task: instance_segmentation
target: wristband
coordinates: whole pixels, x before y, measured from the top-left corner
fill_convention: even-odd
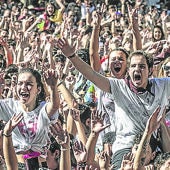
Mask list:
[[[57,87],[61,85],[63,82],[64,81],[60,81],[57,85]]]
[[[74,57],[75,57],[75,53],[71,54],[73,55],[66,57],[70,59]]]
[[[70,149],[71,149],[71,147],[67,148],[62,148],[61,146],[60,150],[62,151],[66,151]]]
[[[12,135],[12,133],[8,135],[3,133],[2,135],[6,137],[11,137]]]
[[[87,164],[87,162],[78,162],[77,164],[78,168],[85,168]]]

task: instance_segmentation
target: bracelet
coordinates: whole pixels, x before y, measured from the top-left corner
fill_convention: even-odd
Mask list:
[[[74,57],[75,57],[75,53],[71,54],[73,55],[66,57],[70,59]]]
[[[100,28],[93,28],[93,30],[100,30]]]
[[[96,132],[92,131],[91,132],[92,137],[96,137]]]
[[[84,168],[86,166],[87,162],[78,162],[77,165],[79,168]]]
[[[60,79],[64,80],[67,76],[67,74],[63,74],[62,78]]]
[[[63,80],[61,81],[57,84],[57,87],[61,85],[63,82]]]
[[[60,150],[62,151],[66,151],[71,149],[71,147],[67,148],[62,148],[61,146]]]
[[[11,137],[12,135],[12,133],[8,135],[3,133],[2,135],[6,137]]]

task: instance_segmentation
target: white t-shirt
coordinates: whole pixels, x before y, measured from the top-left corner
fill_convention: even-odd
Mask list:
[[[150,116],[156,109],[159,106],[163,108],[167,105],[168,105],[168,99],[170,95],[170,78],[153,79],[149,79],[149,83],[151,83],[152,84],[151,89],[151,93],[147,91],[141,94],[137,94],[130,90],[124,79],[120,80],[113,78],[109,78],[111,87],[111,92],[115,105],[115,112],[114,118],[115,116],[115,122],[114,122],[116,130],[116,139],[112,147],[113,153],[121,149],[133,147],[133,141],[136,134],[139,134],[139,132],[143,132],[145,128],[146,124],[147,121]]]
[[[13,98],[9,98],[9,99],[0,100],[0,119],[2,119],[7,122],[12,116],[14,113],[18,114],[22,112],[24,117],[23,119],[17,127],[13,130],[12,134],[13,144],[16,152],[31,150],[39,152],[43,152],[43,146],[46,146],[48,138],[48,127],[50,123],[50,120],[47,114],[46,109],[46,104],[45,102],[41,102],[39,106],[37,108],[30,112],[25,112],[21,106],[18,100],[14,100]]]

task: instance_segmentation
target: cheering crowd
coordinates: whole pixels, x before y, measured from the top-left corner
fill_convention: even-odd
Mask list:
[[[170,38],[170,5],[168,1],[144,0],[131,1],[127,0],[74,0],[70,1],[64,0],[41,0],[37,1],[29,0],[1,0],[0,5],[0,134],[0,170],[111,170],[170,170]]]

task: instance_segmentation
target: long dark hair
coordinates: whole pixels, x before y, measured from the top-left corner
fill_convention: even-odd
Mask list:
[[[164,40],[165,39],[164,34],[163,28],[161,26],[157,25],[156,24],[153,28],[152,33],[152,38],[154,42],[158,41],[154,38],[154,29],[158,28],[161,32],[161,36],[160,40]]]
[[[42,81],[42,79],[41,75],[38,71],[31,68],[24,68],[20,70],[19,73],[19,74],[29,72],[27,73],[31,73],[35,78],[37,83],[37,87],[40,87],[41,89],[41,90],[38,96],[37,97],[37,101],[38,103],[42,101],[45,101],[46,96],[44,88]]]
[[[54,15],[56,10],[56,6],[53,4],[55,3],[49,2],[47,4],[46,2],[45,11],[46,15],[50,17],[47,11],[47,6],[53,6],[54,8],[53,15]]]

